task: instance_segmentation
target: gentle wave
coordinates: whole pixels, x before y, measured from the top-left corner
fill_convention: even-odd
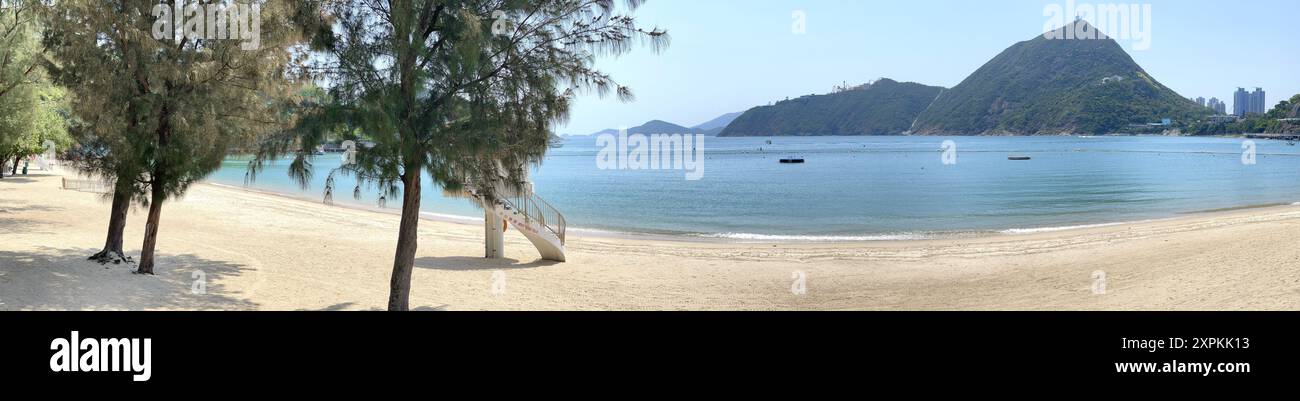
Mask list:
[[[759,241],[841,242],[860,241],[893,241],[916,240],[933,239],[938,237],[932,234],[890,234],[855,236],[815,235],[773,235],[746,233],[717,233],[715,234],[692,234],[688,236],[704,238]]]
[[[999,231],[1000,233],[1007,234],[1026,234],[1061,231],[1077,229],[1093,228],[1115,226],[1117,225],[1130,224],[1125,222],[1116,222],[1114,223],[1090,224],[1081,225],[1061,226],[1033,228],[1013,228]]]

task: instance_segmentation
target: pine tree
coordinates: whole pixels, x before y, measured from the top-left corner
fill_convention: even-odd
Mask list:
[[[354,175],[362,185],[375,185],[390,197],[402,194],[402,211],[390,285],[389,310],[407,310],[416,248],[423,175],[430,176],[434,184],[453,191],[470,185],[488,200],[496,196],[493,189],[519,187],[530,164],[539,162],[550,143],[552,125],[567,116],[572,98],[577,92],[615,93],[622,99],[631,99],[630,91],[593,67],[594,57],[622,55],[638,43],[648,43],[657,51],[667,44],[666,31],[641,29],[627,13],[635,10],[643,1],[624,1],[621,8],[612,0],[398,0],[378,1],[342,0],[326,3],[334,24],[313,40],[334,102],[304,111],[303,125],[267,145],[252,168],[254,174],[262,161],[296,148],[298,154],[289,172],[303,184],[311,178],[309,151],[326,140],[339,124],[357,128],[373,146],[360,150],[354,162],[329,173]]]
[[[180,2],[184,8],[172,8],[175,3],[152,0],[59,0],[48,9],[46,44],[51,54],[53,74],[76,95],[72,111],[79,123],[76,130],[89,160],[81,164],[114,183],[114,203],[105,252],[120,252],[120,228],[125,222],[125,210],[133,200],[149,207],[145,235],[137,272],[152,275],[162,207],[166,200],[184,194],[189,186],[217,169],[231,148],[254,142],[257,137],[279,129],[286,121],[278,112],[297,84],[292,69],[301,53],[292,50],[302,36],[298,20],[318,20],[308,3],[294,2],[226,1],[199,8],[195,2]],[[236,6],[244,18],[206,18],[210,12],[227,11]],[[203,23],[225,20],[225,31]],[[260,5],[260,14],[253,12],[252,6]]]
[[[41,60],[40,53],[44,50],[38,48],[37,33],[37,21],[41,4],[33,0],[0,0],[0,100],[20,89],[26,84],[31,84],[36,82]]]

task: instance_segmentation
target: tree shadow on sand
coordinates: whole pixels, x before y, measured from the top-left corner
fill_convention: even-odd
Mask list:
[[[157,275],[134,275],[131,265],[102,265],[85,259],[97,250],[85,248],[62,249],[45,247],[35,251],[22,252],[0,251],[0,310],[141,310],[164,309],[201,310],[244,310],[257,308],[256,304],[236,295],[219,283],[223,277],[239,275],[249,269],[245,266],[222,261],[207,260],[190,254],[177,255],[159,254]],[[195,286],[201,277],[204,286]]]
[[[356,302],[345,302],[317,309],[299,309],[296,311],[379,311],[386,311],[385,309],[376,307],[361,309],[350,309],[356,306]],[[411,309],[413,311],[445,311],[450,305],[445,304],[437,307],[427,306],[422,306]]]
[[[28,178],[21,175],[16,177],[10,175],[7,170],[3,179],[0,179],[0,183],[24,184],[31,183],[39,181],[32,178]]]
[[[50,228],[48,222],[19,217],[26,212],[54,212],[63,211],[65,208],[59,207],[35,204],[18,204],[7,202],[5,203],[0,203],[0,227],[3,227],[6,232],[29,234],[51,234]]]
[[[502,259],[494,259],[458,256],[450,257],[424,257],[415,259],[415,267],[427,269],[458,271],[527,269],[556,265],[560,262],[539,259],[522,265],[518,260],[506,258]]]

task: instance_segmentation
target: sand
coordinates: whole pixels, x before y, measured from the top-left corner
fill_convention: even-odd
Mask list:
[[[544,262],[518,232],[507,234],[506,260],[483,260],[482,225],[422,220],[410,307],[423,310],[1300,310],[1300,206],[1280,206],[1188,215],[1171,219],[1042,233],[939,240],[832,243],[750,243],[569,235],[567,263]],[[109,203],[102,195],[60,189],[60,176],[32,176],[0,179],[0,310],[371,310],[385,307],[398,223],[395,213],[355,209],[199,183],[183,199],[169,202],[163,209],[155,276],[136,275],[126,266],[103,266],[84,260],[103,246]],[[136,208],[128,218],[127,253],[138,258],[146,211]],[[1105,272],[1105,294],[1094,293],[1096,271]],[[796,291],[795,277],[804,277],[804,291]]]

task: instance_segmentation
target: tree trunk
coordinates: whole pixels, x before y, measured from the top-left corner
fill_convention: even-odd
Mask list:
[[[115,187],[106,241],[102,251],[90,257],[89,259],[104,264],[111,262],[115,264],[126,262],[130,263],[131,259],[124,254],[123,249],[124,230],[130,205],[130,193],[126,190]]]
[[[421,173],[418,167],[413,169],[408,167],[403,178],[403,202],[398,240],[390,286],[390,296],[388,307],[389,311],[409,311],[409,297],[414,260],[417,248],[419,214],[421,198]]]
[[[154,257],[161,210],[165,197],[161,184],[155,183],[152,185],[150,206],[147,220],[143,246],[141,252],[140,264],[136,273],[143,274],[154,274]],[[153,179],[157,179],[156,175]]]
[[[11,173],[12,176],[15,176],[19,173],[17,173],[20,161],[22,156],[15,156]]]
[[[170,118],[168,106],[164,104],[160,112],[159,125],[157,129],[157,139],[154,164],[150,176],[151,196],[139,266],[136,272],[140,274],[154,274],[154,256],[162,206],[166,196],[164,189],[169,178],[166,164],[162,155],[166,154],[170,140]]]

